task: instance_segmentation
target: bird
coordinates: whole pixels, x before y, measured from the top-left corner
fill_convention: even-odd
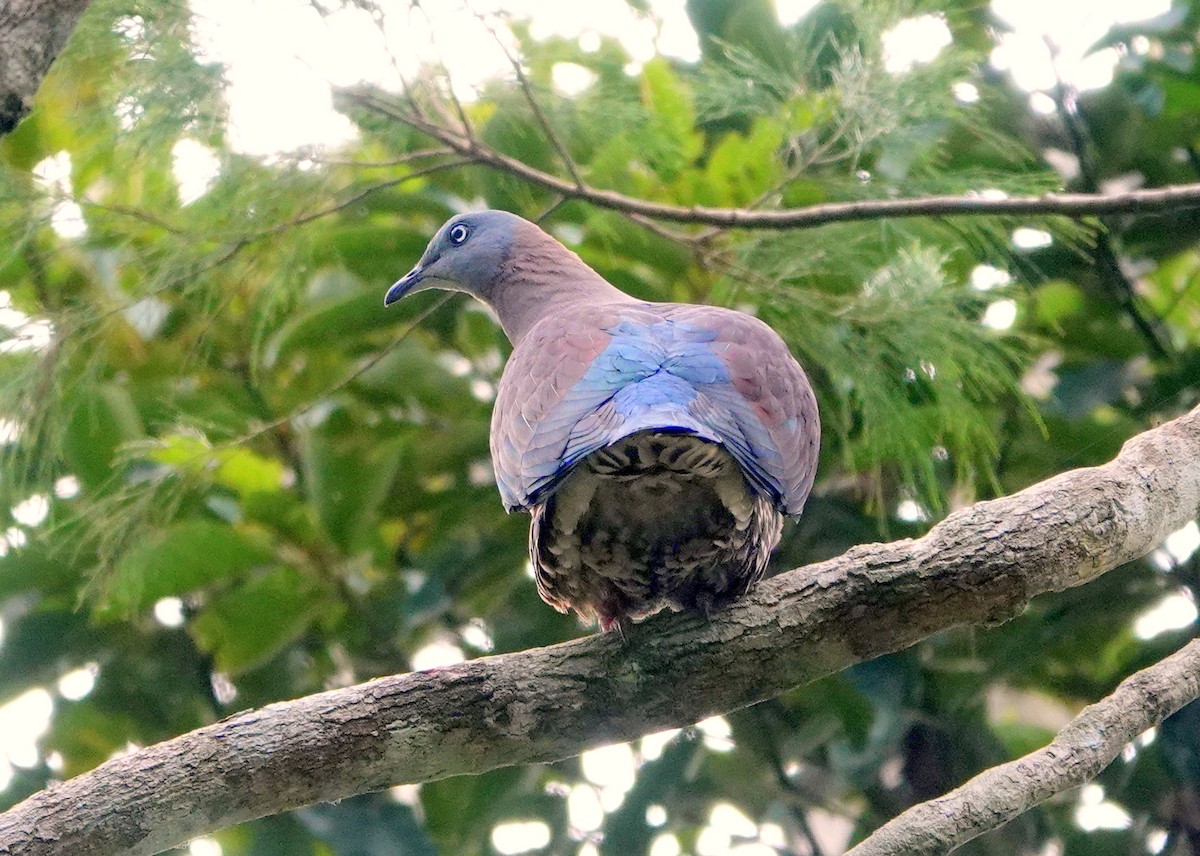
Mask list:
[[[820,440],[818,406],[807,376],[778,334],[762,320],[728,307],[644,301],[622,292],[541,227],[511,212],[489,210],[450,217],[434,235],[416,265],[385,292],[385,307],[408,294],[431,288],[465,292],[490,307],[513,347],[498,384],[491,421],[490,452],[505,510],[530,513],[529,553],[539,594],[551,607],[619,631],[663,609],[711,615],[745,593],[763,576],[786,519],[800,516],[814,481]]]

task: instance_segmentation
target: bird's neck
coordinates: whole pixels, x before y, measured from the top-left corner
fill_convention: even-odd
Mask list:
[[[506,334],[514,346],[540,321],[548,316],[570,311],[573,306],[618,302],[636,302],[636,300],[609,283],[573,253],[556,244],[544,254],[531,254],[519,263],[509,264],[498,278],[488,301],[495,311]]]

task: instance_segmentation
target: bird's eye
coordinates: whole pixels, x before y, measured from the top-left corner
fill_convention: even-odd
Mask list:
[[[451,242],[456,245],[462,245],[469,235],[469,230],[467,226],[460,223],[452,227],[449,231],[448,236]]]

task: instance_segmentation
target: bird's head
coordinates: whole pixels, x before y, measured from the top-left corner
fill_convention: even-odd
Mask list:
[[[522,218],[504,211],[490,210],[451,217],[435,234],[415,267],[388,289],[384,302],[386,307],[411,292],[432,288],[463,291],[488,302],[497,278],[524,232],[536,228]]]

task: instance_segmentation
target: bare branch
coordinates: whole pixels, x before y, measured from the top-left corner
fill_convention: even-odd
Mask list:
[[[798,209],[758,210],[743,208],[687,207],[644,200],[612,191],[574,183],[528,165],[423,116],[411,112],[371,92],[350,89],[343,95],[361,106],[408,125],[441,142],[465,158],[563,196],[622,213],[682,223],[744,229],[802,229],[838,222],[917,217],[1055,215],[1079,218],[1122,213],[1144,215],[1200,208],[1200,183],[1112,194],[1060,193],[1002,198],[967,196],[937,196],[828,203]]]
[[[9,856],[145,856],[227,825],[296,807],[387,787],[572,756],[586,749],[738,709],[951,627],[1008,620],[1036,595],[1078,586],[1153,549],[1170,533],[1200,514],[1200,406],[1190,413],[1132,439],[1109,465],[1068,472],[1012,496],[974,505],[951,514],[921,539],[859,546],[838,558],[777,576],[711,619],[689,613],[656,617],[625,634],[603,634],[547,648],[489,657],[439,669],[390,677],[247,712],[118,759],[32,796],[0,817],[0,853]]]
[[[906,810],[849,851],[846,856],[930,856],[947,853],[986,832],[999,827],[1051,797],[1093,779],[1118,756],[1128,742],[1200,696],[1200,640],[1194,640],[1173,655],[1123,681],[1110,696],[1086,708],[1056,735],[1052,743],[1017,760],[988,769],[952,792]]]

